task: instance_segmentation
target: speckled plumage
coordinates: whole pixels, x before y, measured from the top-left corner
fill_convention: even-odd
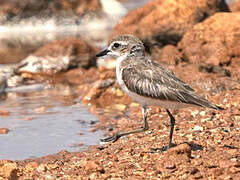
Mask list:
[[[127,88],[131,91],[139,95],[164,101],[173,101],[180,102],[186,104],[190,104],[196,106],[206,107],[215,109],[219,108],[212,104],[204,98],[196,93],[190,86],[178,78],[171,72],[167,70],[155,62],[148,58],[147,62],[144,56],[136,57],[128,57],[120,63],[120,69],[122,69],[122,78]],[[151,105],[150,102],[145,104]]]
[[[112,40],[110,44],[112,44],[115,42],[123,42],[127,45],[119,50],[123,55],[118,60],[117,67],[116,71],[120,70],[122,72],[117,72],[118,79],[123,90],[134,99],[134,93],[141,96],[150,98],[161,101],[166,101],[166,106],[164,106],[164,102],[158,104],[163,107],[168,108],[177,108],[191,106],[191,105],[211,108],[218,109],[218,107],[214,105],[204,98],[196,93],[189,85],[181,80],[174,74],[152,60],[150,56],[145,55],[143,43],[138,39],[132,36],[127,35],[121,35],[123,36],[118,36]],[[176,106],[169,107],[167,101],[176,102]],[[145,103],[145,105],[159,105],[156,103],[151,104],[151,100]],[[182,106],[178,104],[182,102]],[[131,95],[129,91],[133,92]],[[134,48],[136,50],[130,50]],[[142,104],[144,103],[140,102]]]
[[[170,118],[171,126],[168,148],[172,147],[172,139],[174,128],[175,120],[174,118],[168,109],[171,108],[175,109],[192,106],[205,107],[215,109],[223,109],[211,103],[203,97],[199,95],[186,83],[181,80],[174,74],[152,60],[150,56],[146,55],[143,43],[137,38],[131,35],[121,35],[114,38],[113,39],[107,49],[99,53],[97,56],[102,56],[107,55],[116,56],[117,58],[116,74],[118,82],[125,93],[141,104],[144,123],[144,127],[133,131],[116,134],[101,141],[115,141],[122,136],[134,133],[145,131],[149,128],[146,113],[146,109],[148,105],[153,105],[163,107],[165,108]]]

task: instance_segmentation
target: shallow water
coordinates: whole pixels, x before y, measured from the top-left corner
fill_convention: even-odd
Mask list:
[[[94,145],[99,143],[99,138],[103,136],[102,131],[90,132],[88,131],[92,128],[92,124],[98,121],[96,117],[88,112],[86,108],[79,104],[74,103],[75,98],[74,91],[71,87],[61,85],[49,89],[36,92],[7,93],[7,97],[0,101],[0,109],[5,109],[10,112],[10,116],[0,116],[0,127],[8,128],[10,131],[6,134],[0,135],[0,159],[4,159],[19,160],[32,157],[38,157],[52,153],[56,153],[62,150],[66,150],[71,152],[84,150],[90,145]],[[60,93],[57,92],[61,89]]]
[[[123,6],[124,6],[129,10],[136,9],[134,8],[139,7],[146,3],[150,1],[151,0],[131,0],[129,1],[123,2]]]
[[[16,88],[8,89],[6,95],[0,95],[0,110],[6,110],[10,112],[10,116],[0,116],[0,128],[8,128],[9,132],[6,134],[0,134],[0,159],[20,160],[33,157],[37,157],[46,155],[56,153],[62,150],[66,150],[72,152],[77,151],[81,151],[89,147],[89,145],[95,145],[99,143],[99,138],[103,136],[103,131],[89,132],[92,127],[92,124],[98,121],[96,117],[88,112],[86,107],[75,103],[79,96],[80,95],[74,93],[74,88],[68,86],[60,85],[48,88],[43,84],[36,84],[31,86],[21,86]],[[122,3],[129,11],[140,6],[149,1],[150,0],[144,0],[140,1],[129,1]]]

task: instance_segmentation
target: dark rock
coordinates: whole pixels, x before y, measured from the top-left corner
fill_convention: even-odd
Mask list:
[[[0,77],[0,94],[4,92],[6,88],[7,85],[7,81],[5,77]]]
[[[199,67],[199,71],[202,72],[212,73],[219,74],[223,76],[231,77],[231,72],[228,70],[222,67],[222,66],[210,64],[205,64],[207,65],[200,65]]]
[[[104,150],[106,148],[103,146],[98,146],[99,151],[100,150]]]

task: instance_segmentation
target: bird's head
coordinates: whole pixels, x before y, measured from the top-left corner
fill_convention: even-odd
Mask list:
[[[132,55],[138,53],[143,53],[145,48],[144,47],[143,43],[137,38],[135,36],[129,35],[119,35],[112,39],[110,43],[109,44],[108,48],[102,51],[95,56],[99,57],[107,55],[108,56],[113,56],[118,57],[126,55]]]

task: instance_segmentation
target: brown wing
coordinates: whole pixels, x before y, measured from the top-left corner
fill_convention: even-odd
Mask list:
[[[205,107],[213,108],[218,109],[215,105],[212,104],[201,96],[197,94],[190,86],[175,76],[175,75],[158,64],[154,62],[150,61],[151,64],[145,62],[134,64],[136,65],[130,65],[122,71],[123,80],[125,84],[129,90],[135,92],[140,95],[147,97],[151,97],[156,98],[161,100],[176,101],[195,105]]]

